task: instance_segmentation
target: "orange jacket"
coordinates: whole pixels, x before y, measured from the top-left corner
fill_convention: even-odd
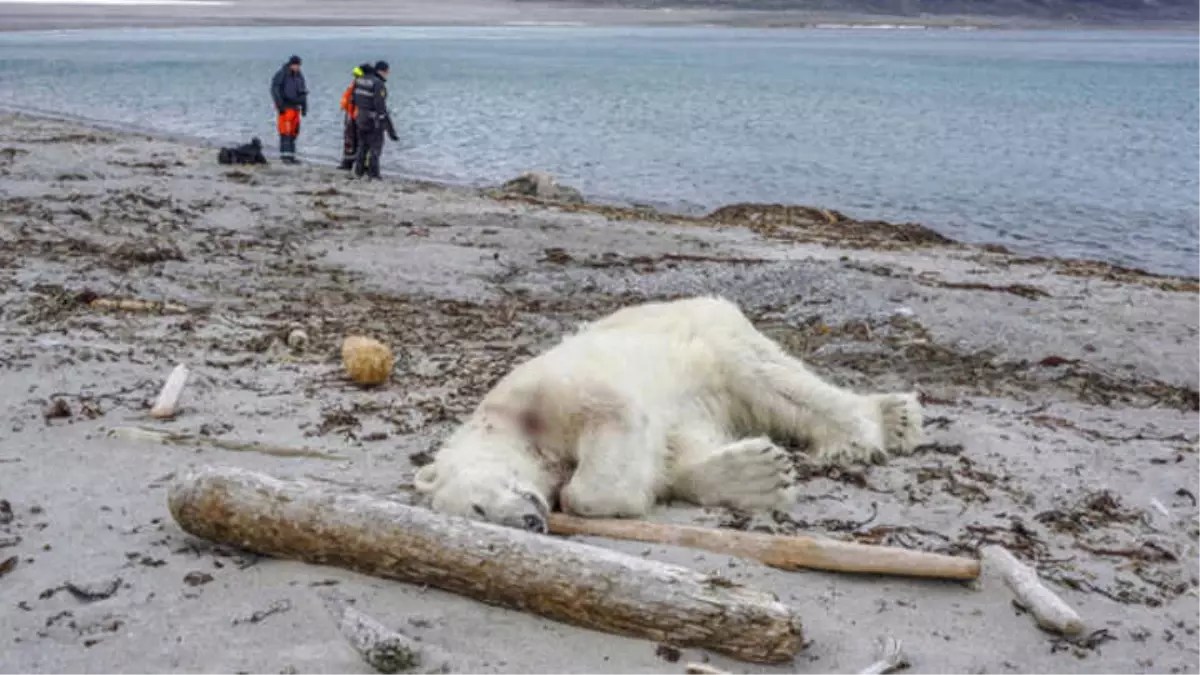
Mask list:
[[[353,104],[354,82],[345,90],[341,99],[340,108],[348,115],[351,120],[356,119],[357,115],[357,107]]]

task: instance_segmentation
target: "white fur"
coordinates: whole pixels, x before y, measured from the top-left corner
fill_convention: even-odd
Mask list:
[[[909,453],[918,443],[922,425],[920,405],[914,393],[860,395],[825,382],[755,328],[734,303],[713,296],[628,307],[583,327],[543,354],[516,367],[489,392],[472,417],[449,438],[432,463],[418,471],[417,487],[429,496],[433,509],[530,529],[557,495],[564,510],[591,517],[641,517],[659,500],[677,498],[699,504],[761,509],[786,507],[797,497],[790,456],[771,441],[804,443],[819,460],[831,462],[880,461],[889,453]]]

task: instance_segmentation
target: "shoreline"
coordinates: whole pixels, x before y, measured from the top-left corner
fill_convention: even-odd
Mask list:
[[[744,673],[857,672],[875,659],[871,644],[884,633],[903,641],[918,672],[1195,672],[1200,666],[1200,513],[1194,481],[1200,466],[1200,330],[1195,288],[1109,268],[1026,258],[949,242],[925,228],[851,220],[824,209],[730,205],[703,220],[591,205],[550,204],[404,181],[358,183],[325,166],[220,167],[211,148],[27,116],[0,114],[0,429],[0,501],[0,607],[0,670],[15,672],[370,672],[329,619],[317,592],[332,585],[374,617],[454,656],[464,672],[680,672],[689,661]],[[834,472],[803,464],[802,496],[790,511],[753,515],[673,504],[654,509],[650,521],[795,533],[974,557],[989,543],[1006,546],[1085,619],[1084,636],[1070,640],[1041,631],[994,574],[970,585],[779,569],[694,549],[587,538],[585,543],[679,565],[774,594],[801,614],[808,642],[794,664],[774,668],[568,626],[443,592],[212,545],[183,533],[165,508],[166,486],[189,467],[228,465],[409,502],[414,472],[500,376],[584,322],[629,304],[717,292],[740,304],[753,322],[824,377],[860,391],[919,390],[925,405],[927,444],[910,456]],[[345,380],[337,349],[348,334],[368,334],[394,347],[398,362],[388,383],[365,391]],[[164,378],[180,362],[192,369],[178,417],[156,421],[147,414]],[[133,426],[187,436],[192,445],[135,441],[119,431]],[[63,590],[69,584],[107,594],[86,600]],[[294,330],[307,334],[307,345],[288,347]],[[281,456],[276,446],[312,451]]]
[[[759,211],[756,217],[779,218],[778,214],[794,211],[799,214],[822,213],[837,215],[827,226],[841,226],[846,223],[862,224],[881,232],[903,228],[923,233],[918,237],[929,242],[942,238],[941,244],[1009,256],[1014,260],[1037,261],[1081,274],[1111,278],[1143,279],[1147,282],[1185,290],[1195,286],[1200,292],[1200,277],[1155,271],[1099,259],[1036,254],[993,242],[972,242],[955,240],[938,233],[936,229],[920,223],[901,223],[876,219],[860,219],[823,205],[736,202],[690,212],[641,200],[583,194],[584,203],[576,204],[530,199],[517,195],[500,195],[498,185],[467,181],[455,182],[408,174],[384,176],[384,182],[405,186],[458,192],[465,195],[495,196],[501,199],[516,200],[574,212],[589,212],[617,219],[643,219],[674,224],[721,222],[721,218],[712,218],[715,213],[734,208],[747,212]],[[0,104],[0,116],[73,124],[100,130],[214,150],[221,147],[221,143],[201,136],[143,128],[132,125],[99,121],[67,114],[51,114],[43,111],[23,112]],[[333,158],[300,153],[300,157],[313,166],[332,169]],[[838,235],[836,229],[813,236],[823,241],[833,240]],[[775,222],[773,228],[787,223]]]

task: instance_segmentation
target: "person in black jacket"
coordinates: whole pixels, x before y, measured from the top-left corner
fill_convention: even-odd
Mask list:
[[[344,112],[343,133],[343,159],[338,169],[349,171],[353,169],[358,153],[358,147],[357,110],[354,105],[354,92],[357,79],[374,71],[370,63],[362,63],[352,71],[353,79],[343,94],[340,105]]]
[[[307,98],[308,92],[304,76],[301,71],[301,60],[299,56],[293,55],[273,77],[271,85],[271,93],[278,116],[278,129],[280,136],[280,157],[283,162],[296,163],[296,139],[300,130],[300,119],[307,114]]]
[[[356,177],[380,178],[380,159],[384,142],[385,133],[394,141],[398,140],[387,106],[387,90],[386,81],[390,71],[389,66],[385,61],[378,61],[372,72],[356,79],[354,87],[353,103],[357,112],[356,120],[359,140],[354,172]]]

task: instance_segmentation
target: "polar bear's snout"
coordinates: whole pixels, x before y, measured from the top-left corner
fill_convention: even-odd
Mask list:
[[[531,515],[523,516],[524,529],[535,532],[545,534],[548,530],[548,525],[543,517]]]
[[[490,500],[481,500],[477,494],[472,503],[470,517],[481,520],[528,531],[544,534],[548,532],[548,507],[543,499],[535,493],[510,486]]]

